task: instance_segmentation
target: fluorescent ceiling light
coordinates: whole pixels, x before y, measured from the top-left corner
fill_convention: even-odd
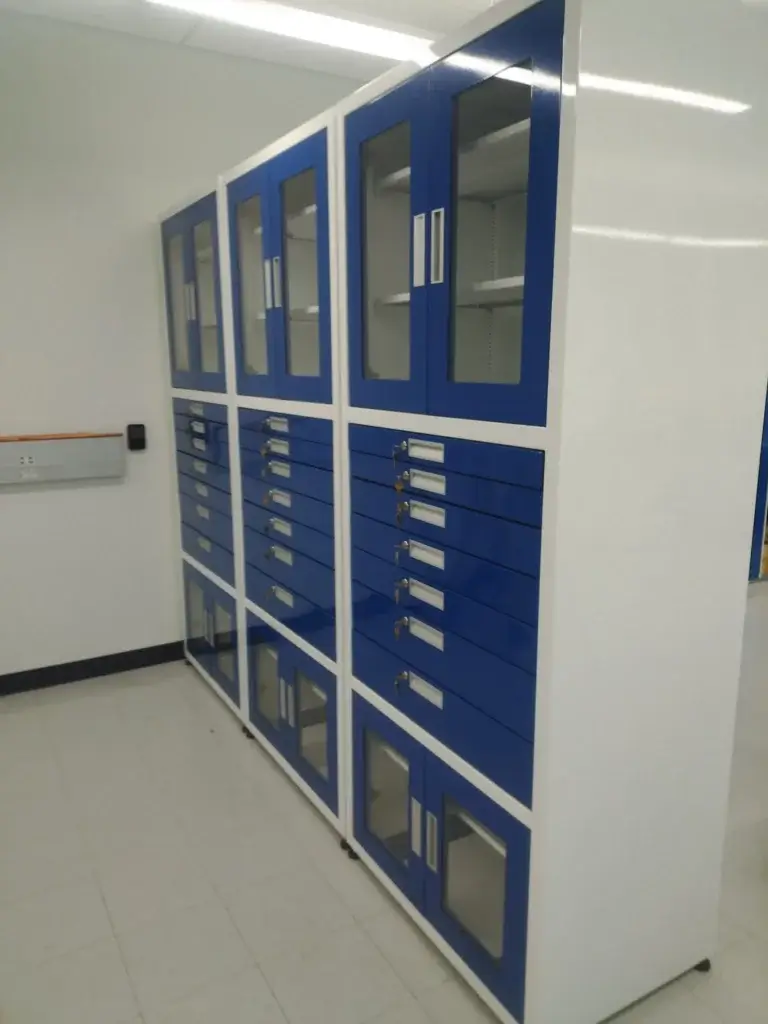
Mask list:
[[[408,61],[425,67],[435,60],[432,40],[262,0],[145,0],[150,3],[194,15],[254,30],[397,61]],[[687,90],[586,73],[579,76],[579,87],[682,105],[727,114],[738,114],[750,109],[749,105],[736,101]],[[457,53],[447,57],[445,61],[453,66],[525,84],[533,84],[540,88],[559,88],[559,79],[467,53]],[[573,87],[564,86],[564,91],[572,96]]]
[[[397,61],[414,61],[420,64],[429,63],[433,58],[430,50],[431,40],[283,5],[260,0],[146,0],[150,3],[245,28]]]

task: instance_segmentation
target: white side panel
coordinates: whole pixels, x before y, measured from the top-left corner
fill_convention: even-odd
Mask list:
[[[724,113],[664,100],[582,88],[575,102],[576,141],[566,330],[553,351],[563,377],[557,488],[545,561],[553,577],[543,592],[542,619],[551,632],[538,704],[529,1024],[594,1024],[715,953],[721,858],[744,616],[756,462],[768,364],[763,290],[768,273],[768,139],[764,116],[768,11],[733,0],[651,0],[631,5],[608,0],[583,0],[581,72],[683,89],[749,104],[742,113]]]

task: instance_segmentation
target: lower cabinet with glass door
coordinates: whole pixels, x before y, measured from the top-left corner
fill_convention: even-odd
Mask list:
[[[353,786],[355,839],[518,1022],[524,1021],[530,842],[530,830],[358,695],[353,696]]]
[[[183,565],[184,579],[186,622],[186,652],[212,678],[235,705],[240,706],[240,693],[238,667],[238,645],[236,607],[234,599],[185,561]]]
[[[337,768],[337,688],[335,676],[250,612],[247,627],[250,720],[252,724],[271,745],[287,760],[319,798],[335,815],[338,805]]]

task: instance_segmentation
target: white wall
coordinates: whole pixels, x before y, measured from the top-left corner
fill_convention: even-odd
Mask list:
[[[158,268],[158,218],[170,205],[215,186],[215,176],[354,89],[354,81],[21,16],[0,15],[0,434],[122,429],[129,421],[147,423],[149,451],[130,456],[128,477],[123,483],[0,490],[0,674],[179,640],[177,525],[174,521],[163,304]]]

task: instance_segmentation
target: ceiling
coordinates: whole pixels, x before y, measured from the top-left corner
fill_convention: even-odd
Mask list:
[[[0,9],[39,16],[122,32],[175,44],[299,66],[346,76],[358,80],[368,80],[393,65],[390,61],[232,26],[151,5],[142,0],[0,0]],[[278,0],[286,5],[433,38],[452,31],[492,4],[493,0]]]

